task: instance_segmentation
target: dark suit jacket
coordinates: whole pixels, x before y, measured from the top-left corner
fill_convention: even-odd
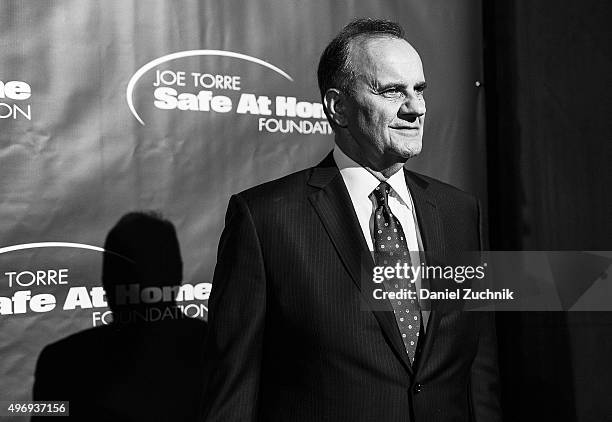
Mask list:
[[[221,238],[209,307],[209,331],[206,362],[210,365],[209,382],[203,403],[207,421],[425,421],[499,421],[496,343],[492,315],[433,306],[421,355],[414,367],[410,365],[392,312],[373,311],[363,307],[360,285],[362,274],[371,274],[373,264],[341,175],[330,154],[319,166],[253,188],[232,197],[227,211],[225,228]],[[466,193],[428,177],[405,171],[407,184],[413,198],[425,249],[441,258],[455,251],[480,249],[479,208],[476,200]]]

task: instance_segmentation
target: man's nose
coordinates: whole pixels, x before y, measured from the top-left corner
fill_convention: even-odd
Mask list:
[[[423,116],[426,112],[425,100],[422,95],[413,94],[407,95],[404,101],[401,106],[398,115],[406,117],[417,118]]]

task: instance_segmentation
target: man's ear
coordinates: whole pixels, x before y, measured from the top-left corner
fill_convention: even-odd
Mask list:
[[[325,93],[323,99],[328,118],[340,127],[347,127],[345,95],[338,90],[334,88],[329,88]]]

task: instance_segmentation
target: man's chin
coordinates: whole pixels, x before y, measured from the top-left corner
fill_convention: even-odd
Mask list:
[[[401,156],[402,155],[405,159],[409,159],[419,155],[422,149],[422,145],[421,141],[413,141],[404,146]]]

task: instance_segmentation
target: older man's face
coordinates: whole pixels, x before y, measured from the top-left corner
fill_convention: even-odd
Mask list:
[[[373,163],[383,163],[403,161],[421,152],[423,128],[426,109],[424,97],[425,80],[421,61],[417,52],[405,40],[392,38],[375,38],[360,41],[356,40],[351,51],[351,58],[355,67],[357,77],[351,92],[347,93],[346,112],[348,131],[364,157],[369,157]]]

